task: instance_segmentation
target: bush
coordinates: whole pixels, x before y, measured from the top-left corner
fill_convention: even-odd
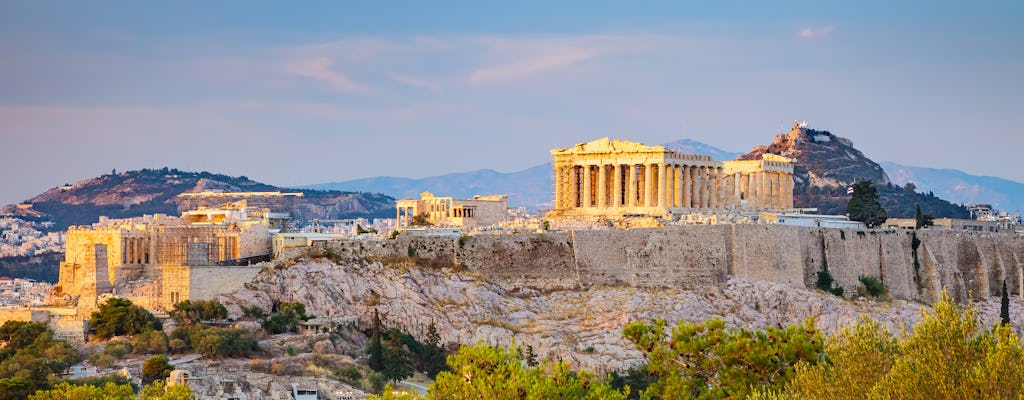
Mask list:
[[[167,353],[170,349],[168,336],[162,331],[153,330],[135,335],[132,339],[132,352],[136,354],[162,354]]]
[[[97,337],[108,339],[114,336],[131,335],[148,331],[161,329],[161,324],[154,316],[142,307],[132,304],[129,300],[117,298],[110,298],[95,311],[91,315],[91,325]]]
[[[305,314],[305,308],[304,304],[297,302],[282,302],[277,305],[278,311],[266,318],[262,322],[263,327],[269,334],[275,334],[296,331],[299,323],[311,318]]]
[[[37,390],[49,388],[51,384],[57,380],[57,374],[65,370],[79,360],[79,353],[65,342],[53,339],[53,332],[43,324],[23,321],[6,321],[0,328],[0,400],[13,399],[23,399]]]
[[[174,304],[174,309],[170,314],[172,318],[178,323],[186,325],[197,323],[206,320],[210,320],[223,319],[227,318],[227,309],[217,300],[212,300],[208,301],[200,300],[193,302],[189,300]]]
[[[884,285],[878,278],[861,275],[858,279],[867,293],[872,297],[879,297],[885,293],[885,289]]]
[[[170,372],[174,370],[167,357],[163,355],[156,355],[146,360],[142,366],[142,376],[145,382],[151,382],[160,379],[164,379],[170,375]]]

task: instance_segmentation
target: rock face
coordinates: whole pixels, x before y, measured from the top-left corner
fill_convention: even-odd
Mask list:
[[[478,274],[419,268],[409,264],[349,263],[336,264],[326,259],[312,259],[286,267],[282,264],[264,269],[248,287],[220,298],[234,316],[241,315],[241,306],[256,305],[268,310],[277,301],[298,301],[305,304],[309,313],[320,316],[356,316],[363,330],[370,326],[374,310],[378,311],[386,327],[399,327],[422,339],[429,322],[435,321],[444,342],[466,344],[480,342],[493,345],[531,345],[540,356],[565,359],[577,366],[599,371],[609,371],[640,363],[643,357],[621,335],[622,328],[632,322],[664,318],[671,324],[681,321],[697,322],[716,317],[735,327],[759,328],[801,323],[811,316],[818,328],[830,333],[851,325],[863,314],[881,321],[894,333],[903,325],[909,327],[919,319],[923,305],[898,300],[887,302],[845,299],[784,284],[733,278],[718,292],[699,292],[665,288],[638,288],[621,285],[558,290],[541,290],[505,287],[482,279]],[[998,319],[998,297],[979,304],[983,321],[987,324]],[[1019,321],[1024,317],[1020,301],[1014,299],[1012,320]]]

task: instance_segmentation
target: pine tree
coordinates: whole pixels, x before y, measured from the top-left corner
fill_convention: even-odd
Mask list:
[[[1002,287],[1001,302],[1000,313],[1001,325],[1007,325],[1010,323],[1009,306],[1009,297],[1005,280],[1004,279]]]
[[[402,379],[412,376],[413,372],[411,357],[411,353],[406,348],[402,340],[401,336],[396,330],[388,334],[388,338],[383,347],[383,366],[382,373],[386,379],[397,382]]]
[[[371,332],[371,339],[368,352],[370,356],[369,361],[369,367],[375,371],[381,371],[384,367],[384,361],[382,341],[382,332],[381,321],[376,308],[374,311],[374,320]]]
[[[447,369],[446,359],[443,349],[440,347],[441,343],[441,338],[437,330],[435,322],[433,320],[428,327],[425,342],[422,347],[420,356],[419,363],[424,372],[432,379],[440,372]]]
[[[851,220],[863,222],[869,228],[878,226],[884,223],[887,217],[886,211],[882,207],[878,201],[877,191],[871,181],[862,181],[853,185],[853,193],[848,203],[846,213]]]

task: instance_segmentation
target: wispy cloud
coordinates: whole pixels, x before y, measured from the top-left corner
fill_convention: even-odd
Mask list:
[[[435,82],[419,79],[404,75],[392,72],[388,72],[388,76],[391,80],[416,88],[424,89],[439,95],[443,93],[441,86]]]
[[[830,35],[836,31],[836,27],[832,26],[820,27],[822,28],[807,27],[801,30],[798,34],[799,37],[806,39],[812,39],[819,38]]]
[[[286,66],[287,71],[295,75],[320,81],[325,83],[335,90],[346,93],[363,95],[372,93],[375,91],[370,87],[357,82],[342,72],[336,71],[331,68],[333,61],[326,57],[318,57],[307,61],[294,63],[290,64]]]
[[[470,81],[475,84],[506,81],[561,68],[594,57],[597,53],[584,49],[570,48],[554,53],[537,55],[505,64],[494,65],[478,69],[471,74]]]

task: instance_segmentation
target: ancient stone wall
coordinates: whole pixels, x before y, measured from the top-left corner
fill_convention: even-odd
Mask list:
[[[1024,291],[1024,238],[997,234],[930,231],[899,231],[832,229],[771,225],[750,225],[738,224],[608,230],[585,230],[558,232],[464,236],[460,238],[403,236],[393,240],[368,241],[352,240],[331,241],[323,251],[345,258],[412,256],[449,260],[509,289],[525,286],[540,289],[556,289],[594,285],[627,285],[637,287],[675,287],[696,290],[716,290],[731,276],[784,283],[800,287],[814,288],[819,272],[827,266],[836,283],[849,295],[857,294],[861,276],[879,278],[893,297],[924,302],[936,302],[944,287],[958,302],[973,297],[998,296],[1004,279],[1011,293],[1019,295]],[[915,262],[913,244],[915,235],[920,241]]]

